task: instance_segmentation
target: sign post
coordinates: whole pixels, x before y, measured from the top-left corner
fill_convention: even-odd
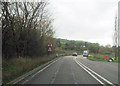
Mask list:
[[[50,46],[48,49],[49,52],[52,52],[52,48]]]
[[[47,46],[48,46],[48,54],[51,55],[49,54],[53,51],[52,50],[53,45],[50,41]]]

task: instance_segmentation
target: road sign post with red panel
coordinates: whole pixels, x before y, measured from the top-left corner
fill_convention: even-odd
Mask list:
[[[52,43],[48,43],[48,47],[52,47],[54,45]]]
[[[53,45],[50,41],[47,46],[48,46],[48,54],[51,55],[49,54],[53,51],[52,50]]]
[[[49,52],[52,52],[52,48],[50,46],[48,49]]]

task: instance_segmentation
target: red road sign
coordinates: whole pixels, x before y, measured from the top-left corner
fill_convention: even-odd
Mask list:
[[[105,60],[109,60],[109,57],[107,56],[105,56]]]
[[[50,41],[47,46],[49,47],[48,50],[50,52],[52,52],[52,47],[53,45]]]
[[[48,43],[48,47],[52,47],[53,46],[52,43]]]
[[[50,48],[49,46],[48,51],[51,52],[52,50],[51,46]]]

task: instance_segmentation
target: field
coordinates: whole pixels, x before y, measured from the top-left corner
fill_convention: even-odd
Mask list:
[[[105,60],[105,56],[108,56],[110,58],[114,58],[115,60],[115,57],[111,55],[93,55],[87,58],[90,60],[95,61],[103,61],[107,62],[109,61]],[[112,62],[120,62],[120,59],[119,61],[117,56],[117,59]]]

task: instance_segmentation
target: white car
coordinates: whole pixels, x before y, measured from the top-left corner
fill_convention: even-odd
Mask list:
[[[76,52],[71,55],[73,56],[77,56],[77,53]]]

